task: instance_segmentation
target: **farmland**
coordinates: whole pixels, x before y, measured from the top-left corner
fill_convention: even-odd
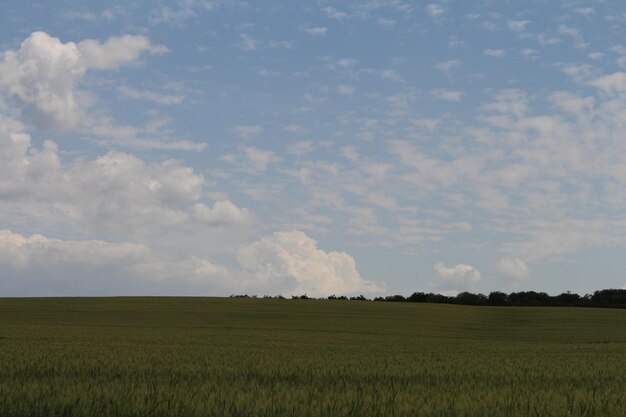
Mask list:
[[[626,413],[626,310],[608,309],[491,307],[347,301],[204,298],[53,298],[45,299],[0,299],[0,415],[6,417],[81,416],[321,416],[584,416],[623,417]]]

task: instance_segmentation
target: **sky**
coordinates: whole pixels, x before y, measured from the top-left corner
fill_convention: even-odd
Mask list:
[[[0,296],[125,295],[365,295],[507,291],[589,292],[626,286],[626,9],[620,0],[438,1],[370,0],[250,1],[208,0],[96,2],[0,2]]]

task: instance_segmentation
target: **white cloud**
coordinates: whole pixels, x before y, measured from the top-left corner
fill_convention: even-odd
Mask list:
[[[403,82],[402,78],[395,70],[391,69],[386,69],[379,71],[378,74],[381,78],[389,80],[396,82]]]
[[[509,20],[507,23],[507,27],[511,30],[515,32],[523,32],[528,24],[531,22],[527,20],[516,21],[514,20]]]
[[[293,49],[295,45],[294,41],[288,40],[271,40],[266,44],[271,48],[278,48],[289,49]]]
[[[626,91],[626,73],[622,72],[617,72],[615,73],[597,78],[589,82],[589,84],[601,90],[606,93],[610,94],[619,93]]]
[[[523,117],[529,110],[527,95],[524,91],[515,89],[507,89],[499,91],[494,94],[494,102],[481,106],[481,109],[505,114],[509,114],[519,118]]]
[[[166,128],[170,120],[162,115],[155,115],[148,123],[145,127],[137,127],[117,124],[114,120],[106,117],[93,117],[86,123],[85,132],[98,138],[94,142],[104,146],[126,147],[144,150],[179,150],[200,152],[206,148],[206,143],[199,143],[187,140],[170,140],[170,130]]]
[[[12,296],[102,295],[132,294],[143,295],[169,295],[228,294],[240,286],[235,275],[223,267],[206,260],[194,257],[183,257],[154,251],[146,245],[129,243],[110,243],[98,240],[68,241],[53,239],[37,234],[28,237],[6,230],[0,230],[0,268],[4,272],[0,276],[0,292]]]
[[[86,101],[85,97],[80,97],[75,91],[75,85],[87,69],[82,62],[76,45],[71,42],[63,45],[58,38],[54,38],[42,32],[35,32],[21,44],[21,48],[17,51],[6,51],[0,63],[0,91],[4,91],[17,102],[25,118],[40,128],[58,128],[71,127],[78,124],[81,114],[82,101]]]
[[[494,57],[503,57],[506,55],[506,51],[502,49],[485,49],[484,48],[483,53],[485,56]]]
[[[464,93],[459,91],[443,90],[437,89],[431,91],[431,94],[438,98],[442,100],[454,102],[459,102],[462,100]]]
[[[348,58],[342,58],[338,60],[337,61],[337,65],[342,68],[347,68],[355,65],[358,62],[354,59]]]
[[[515,286],[524,284],[528,281],[529,275],[528,265],[521,259],[516,257],[506,257],[498,260],[496,267],[497,272],[501,274],[510,284]]]
[[[162,94],[155,92],[147,90],[140,90],[125,86],[121,86],[118,90],[124,98],[146,100],[165,105],[174,105],[181,104],[186,97],[179,95],[170,95]]]
[[[530,48],[525,48],[520,51],[520,52],[523,56],[527,58],[532,60],[536,59],[539,52],[537,50]]]
[[[107,233],[117,232],[123,234],[136,232],[155,233],[164,227],[194,223],[199,210],[203,205],[203,190],[206,180],[189,168],[176,161],[146,162],[129,153],[109,152],[93,159],[79,158],[62,164],[56,144],[47,140],[41,149],[32,146],[30,136],[22,132],[20,123],[0,117],[0,214],[7,220],[16,216],[28,219],[32,224],[83,231],[96,230]],[[216,203],[212,210],[207,208],[214,217],[210,223],[240,224],[239,219],[221,203]],[[216,219],[223,214],[221,222]]]
[[[323,10],[329,18],[337,20],[342,20],[348,17],[348,14],[344,12],[338,10],[332,7],[325,7],[321,10]]]
[[[490,32],[494,32],[499,30],[500,28],[498,25],[493,22],[489,21],[485,21],[480,24],[481,27]]]
[[[262,126],[254,125],[237,125],[233,127],[233,129],[238,135],[244,138],[248,138],[250,136],[257,135],[263,133],[264,130]]]
[[[244,151],[246,158],[248,167],[250,167],[254,172],[258,172],[265,171],[268,165],[272,163],[280,161],[280,159],[273,151],[263,150],[253,147],[246,147]]]
[[[74,10],[70,11],[66,11],[62,13],[63,19],[70,20],[76,20],[93,21],[97,19],[97,15],[91,11],[85,10],[81,11]]]
[[[435,64],[435,68],[443,72],[448,72],[454,69],[459,67],[461,64],[461,62],[457,60],[447,60],[449,61],[445,61],[439,62]]]
[[[414,119],[410,121],[412,125],[413,125],[421,129],[424,129],[431,132],[435,130],[441,124],[441,120],[440,119],[428,118],[420,118],[418,119]]]
[[[168,52],[168,48],[162,45],[154,45],[144,36],[125,35],[120,37],[111,37],[103,43],[97,40],[89,39],[81,41],[76,45],[77,50],[79,54],[81,63],[87,68],[92,69],[113,69],[136,62],[143,53],[146,53],[159,55]]]
[[[285,131],[290,133],[299,134],[307,133],[308,131],[304,126],[296,124],[289,124],[284,127]]]
[[[594,97],[581,97],[566,91],[554,92],[550,97],[550,101],[560,109],[569,113],[575,114],[582,117],[582,116],[590,114],[594,106],[595,102]]]
[[[285,232],[277,232],[254,243],[240,247],[237,253],[237,258],[242,267],[254,277],[254,281],[264,289],[291,294],[306,294],[317,297],[334,294],[371,293],[380,291],[380,287],[371,282],[363,280],[356,268],[355,258],[344,252],[326,252],[317,248],[317,242],[309,237],[302,231],[293,230]]]
[[[587,64],[562,64],[558,65],[563,73],[564,73],[571,77],[574,81],[579,82],[584,82],[590,79],[596,75],[598,71],[593,65]]]
[[[442,263],[438,263],[433,266],[437,276],[437,287],[442,290],[456,292],[472,289],[480,280],[481,274],[477,269],[470,265],[464,264],[458,264],[451,267],[447,267]]]
[[[344,84],[337,86],[337,92],[344,95],[352,95],[356,90],[356,88],[352,86],[348,85],[342,85]]]
[[[433,4],[429,4],[426,6],[426,10],[429,15],[433,17],[438,17],[443,15],[447,12],[446,11],[441,5],[432,3]]]
[[[377,23],[382,26],[387,28],[391,28],[395,26],[397,22],[395,20],[383,17],[381,17],[377,19]]]
[[[301,157],[306,154],[312,152],[315,148],[314,142],[309,141],[300,141],[289,145],[288,150],[289,153],[298,157]]]
[[[575,42],[575,47],[580,48],[586,48],[589,44],[585,42],[581,34],[580,33],[579,29],[571,27],[564,25],[559,25],[558,29],[558,33],[567,36],[571,37]]]
[[[324,27],[313,27],[311,28],[307,28],[306,27],[305,32],[311,36],[316,37],[322,37],[326,35],[328,31],[328,28]]]
[[[35,32],[22,43],[19,50],[5,52],[0,63],[0,90],[14,99],[26,120],[41,129],[63,129],[78,126],[85,114],[85,108],[89,107],[90,100],[87,94],[77,89],[77,85],[88,69],[111,69],[135,62],[144,53],[162,53],[166,51],[165,47],[152,45],[148,39],[143,36],[134,36],[128,35],[110,38],[104,43],[94,40],[86,40],[76,44],[72,42],[62,43],[59,39],[42,32]]]
[[[579,8],[575,9],[576,12],[584,16],[588,17],[594,14],[595,14],[595,9],[590,7],[587,7],[583,8]]]
[[[247,209],[235,206],[232,202],[226,200],[224,201],[218,201],[210,208],[203,204],[199,203],[194,205],[195,216],[200,222],[213,225],[248,225],[252,220],[251,215]]]
[[[366,69],[362,69],[363,73],[374,75],[379,77],[382,79],[391,81],[399,83],[403,83],[404,81],[402,77],[395,70],[391,69],[386,69],[380,70],[368,68]]]
[[[557,221],[535,220],[531,226],[524,232],[528,235],[525,241],[509,243],[504,247],[508,253],[518,254],[528,261],[535,261],[571,253],[584,248],[608,246],[623,243],[626,239],[626,222],[599,218],[600,219],[564,219]]]
[[[536,36],[537,41],[542,45],[555,45],[561,42],[561,39],[557,37],[554,37],[541,33]]]
[[[224,295],[236,293],[275,294],[307,294],[311,296],[326,296],[332,294],[374,293],[381,291],[381,287],[362,279],[351,256],[343,252],[325,252],[317,247],[317,242],[300,231],[279,232],[248,245],[238,247],[236,257],[243,270],[232,270],[204,258],[178,255],[167,251],[158,251],[144,244],[107,242],[100,240],[59,240],[36,234],[26,236],[6,230],[0,231],[0,293],[10,296],[106,295]]]
[[[249,35],[244,33],[240,35],[240,40],[238,44],[236,45],[241,49],[247,51],[256,51],[258,48],[258,41]]]
[[[166,5],[162,5],[152,10],[149,17],[150,23],[164,23],[172,25],[183,25],[189,19],[196,17],[200,13],[204,11],[211,11],[223,5],[233,4],[228,0],[176,0]]]

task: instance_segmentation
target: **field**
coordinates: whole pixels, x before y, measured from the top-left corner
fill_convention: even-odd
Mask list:
[[[202,298],[59,298],[55,299],[0,299],[0,417],[106,416],[356,416],[521,416],[585,416],[626,417],[626,310],[601,309],[485,307],[379,302]]]

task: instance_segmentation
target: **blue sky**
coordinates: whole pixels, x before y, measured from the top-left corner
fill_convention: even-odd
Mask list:
[[[535,290],[553,293],[625,287],[626,223],[626,48],[625,33],[626,9],[619,1],[358,1],[261,2],[188,0],[175,2],[86,3],[1,1],[0,35],[0,295],[71,295],[146,294],[225,295],[234,293],[331,295],[363,293],[369,295],[431,291],[444,293]]]

